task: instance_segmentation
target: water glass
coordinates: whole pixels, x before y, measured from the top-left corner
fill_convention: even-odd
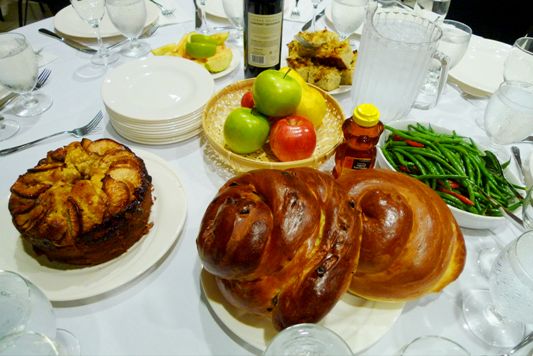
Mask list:
[[[352,355],[351,349],[341,337],[329,329],[316,324],[305,323],[291,326],[283,330],[275,336],[264,352],[264,356],[278,356],[301,355],[328,355],[347,356]]]
[[[110,19],[113,24],[129,41],[127,45],[123,46],[120,52],[124,56],[136,58],[146,55],[150,50],[150,46],[145,42],[139,40],[139,37],[143,31],[147,16],[145,0],[106,0],[106,8]]]
[[[512,347],[522,340],[525,334],[525,324],[533,323],[533,279],[533,260],[530,255],[533,250],[533,231],[528,231],[507,245],[498,255],[491,269],[489,276],[489,290],[475,290],[467,292],[463,301],[463,312],[467,325],[474,334],[489,345],[500,347]]]
[[[98,50],[90,60],[93,64],[106,66],[118,60],[118,55],[115,53],[110,51],[105,47],[101,36],[100,27],[101,21],[104,15],[105,9],[105,0],[70,0],[71,3],[74,9],[80,18],[89,24],[95,31],[98,43]]]
[[[332,19],[336,30],[342,40],[346,39],[360,27],[364,22],[368,0],[332,0],[331,7]]]
[[[468,47],[472,34],[472,30],[467,24],[452,20],[444,20],[442,25],[443,35],[439,42],[438,49],[449,57],[449,61],[448,66],[450,70],[456,66],[463,57]]]
[[[533,83],[514,81],[504,81],[490,98],[484,114],[484,121],[485,131],[493,143],[498,144],[509,144],[514,142],[518,142],[527,137],[533,130]]]
[[[44,356],[80,356],[80,346],[76,337],[68,331],[61,329],[57,329],[57,337],[54,341],[44,334],[32,331],[26,331],[9,335],[0,339],[0,356]]]
[[[446,16],[448,12],[451,0],[416,0],[414,8],[416,12],[427,18],[432,21],[442,21]]]
[[[10,90],[21,95],[13,104],[11,111],[17,116],[26,117],[32,117],[40,114],[49,109],[52,104],[52,100],[45,94],[32,92],[37,81],[38,71],[38,60],[36,55],[24,35],[16,33],[5,33],[0,35],[0,83]]]
[[[465,348],[456,342],[445,337],[434,335],[428,335],[416,338],[402,348],[400,351],[400,356],[447,356],[451,355],[458,356],[469,356],[470,354]]]
[[[236,35],[233,40],[237,44],[242,47],[243,43],[243,39],[244,17],[244,2],[241,0],[222,0],[224,11],[228,19],[232,23],[236,30]]]
[[[522,37],[516,40],[504,63],[504,79],[507,81],[511,80],[518,81],[523,81],[533,83],[533,37]]]

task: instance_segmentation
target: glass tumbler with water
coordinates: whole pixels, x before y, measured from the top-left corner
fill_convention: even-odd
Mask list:
[[[402,118],[410,111],[411,107],[419,105],[416,101],[419,90],[426,76],[431,58],[437,59],[441,64],[441,72],[439,86],[439,90],[436,94],[434,100],[438,99],[446,80],[445,75],[447,71],[447,57],[437,50],[437,45],[442,35],[442,30],[437,24],[405,8],[399,3],[393,2],[391,6],[385,6],[378,7],[375,2],[369,2],[367,14],[358,53],[357,68],[354,74],[352,89],[352,103],[354,107],[363,103],[372,103],[378,107],[381,113],[381,120],[385,123]]]
[[[350,348],[342,338],[331,330],[322,326],[315,324],[309,324],[305,323],[291,326],[283,330],[275,336],[263,354],[265,356],[313,355],[319,356],[324,355],[350,356],[352,353]]]
[[[124,56],[137,58],[145,55],[150,51],[150,47],[146,42],[138,40],[143,30],[147,17],[145,0],[106,0],[106,8],[110,19],[114,26],[129,40],[128,45],[124,46],[120,51]]]

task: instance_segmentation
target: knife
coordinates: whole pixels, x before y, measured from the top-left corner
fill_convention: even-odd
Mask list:
[[[303,25],[303,26],[301,30],[304,31],[306,31],[312,24],[312,22],[313,18]],[[319,20],[319,19],[325,15],[325,9],[322,10],[322,11],[315,16],[315,22]]]
[[[202,24],[202,21],[201,10],[196,2],[196,0],[193,0],[194,5],[195,9],[195,29],[197,29],[201,28]]]
[[[66,38],[63,37],[54,32],[44,28],[40,28],[38,31],[53,38],[57,39],[61,41],[67,45],[75,49],[85,53],[93,54],[97,52],[96,50],[83,44],[73,40]]]

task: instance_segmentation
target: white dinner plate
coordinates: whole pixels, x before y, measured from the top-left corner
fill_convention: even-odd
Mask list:
[[[0,248],[0,269],[15,271],[27,278],[39,287],[51,301],[58,302],[84,299],[106,293],[131,281],[143,273],[160,260],[176,241],[184,225],[187,212],[186,194],[178,176],[167,163],[156,155],[145,151],[135,150],[136,154],[144,160],[147,170],[152,177],[154,202],[151,213],[150,220],[154,224],[147,235],[143,237],[124,254],[112,260],[102,264],[89,267],[69,269],[56,269],[41,265],[38,261],[24,251],[20,235],[11,222],[11,217],[7,207],[7,202],[2,203],[0,207],[0,223],[2,227],[2,248]]]
[[[188,132],[182,133],[165,139],[161,138],[148,138],[144,136],[138,136],[132,135],[128,132],[123,132],[118,127],[114,127],[115,131],[123,137],[128,140],[134,142],[147,145],[164,145],[176,143],[184,141],[196,136],[200,134],[202,131],[201,127]]]
[[[196,3],[208,14],[216,17],[223,18],[227,19],[227,15],[225,13],[223,5],[222,0],[206,0],[206,2],[205,6],[201,6],[200,0],[196,0]],[[287,12],[287,10],[290,4],[290,1],[285,1],[284,4],[284,12]]]
[[[512,46],[504,43],[472,35],[467,51],[462,59],[449,73],[449,80],[454,83],[458,84],[462,90],[471,95],[480,97],[489,96],[496,91],[503,80],[503,68],[504,62]]]
[[[58,12],[54,17],[54,26],[57,31],[69,36],[84,38],[96,38],[95,30],[86,22],[79,17],[72,5],[69,5]],[[106,12],[101,22],[100,29],[101,35],[103,38],[121,35],[120,31],[112,24]],[[146,27],[156,22],[159,17],[159,8],[154,4],[146,0],[147,18],[145,24]]]
[[[389,303],[368,301],[354,296],[346,292],[335,306],[319,324],[331,329],[343,338],[350,347],[353,353],[357,353],[373,344],[390,329],[402,312],[404,303]],[[227,303],[217,287],[214,277],[202,269],[201,276],[201,285],[211,310],[226,327],[237,336],[260,351],[264,350],[276,332],[270,319],[251,314],[247,314]]]
[[[232,60],[228,68],[227,68],[223,71],[216,73],[212,73],[213,80],[214,79],[218,79],[224,77],[232,72],[240,64],[242,55],[240,51],[237,49],[228,46],[232,51]]]
[[[117,113],[130,119],[149,122],[153,121],[170,120],[192,113],[204,106],[211,96],[214,89],[214,81],[212,75],[201,65],[189,60],[172,56],[154,56],[140,60],[128,62],[112,70],[104,79],[102,86],[102,98],[106,107]]]

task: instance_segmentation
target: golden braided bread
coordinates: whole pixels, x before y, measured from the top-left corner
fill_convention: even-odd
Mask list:
[[[355,206],[330,175],[310,168],[298,168],[285,171],[271,170],[256,170],[229,180],[220,190],[205,212],[197,241],[198,250],[205,269],[216,277],[217,285],[226,299],[236,307],[258,314],[271,315],[275,328],[280,329],[302,322],[317,322],[328,313],[347,289],[358,261],[362,226]]]
[[[371,300],[402,301],[418,298],[428,293],[439,291],[458,277],[464,266],[466,255],[465,244],[461,231],[446,204],[432,189],[412,177],[388,170],[376,169],[347,172],[337,180],[346,190],[362,212],[363,234],[360,257],[357,271],[351,283],[349,290],[357,295]]]

